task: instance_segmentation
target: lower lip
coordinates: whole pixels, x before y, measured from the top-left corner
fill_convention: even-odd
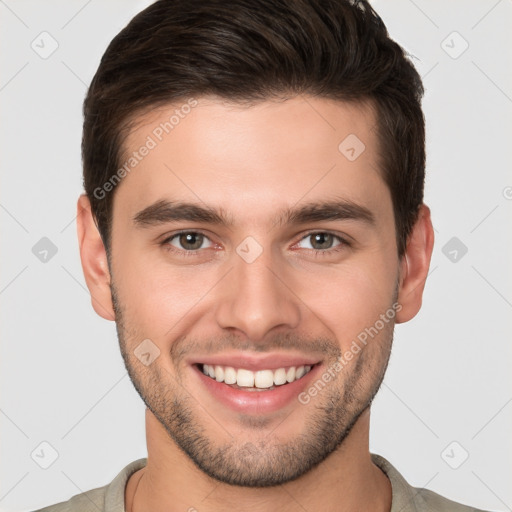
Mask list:
[[[205,375],[201,370],[198,365],[192,365],[201,382],[208,390],[215,399],[230,408],[238,412],[254,414],[270,413],[281,409],[293,401],[298,399],[298,395],[308,387],[319,371],[321,364],[315,364],[308,373],[298,380],[284,385],[276,386],[272,390],[252,391],[246,391],[236,388],[230,386]]]

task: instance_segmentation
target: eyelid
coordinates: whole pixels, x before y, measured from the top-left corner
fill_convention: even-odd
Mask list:
[[[198,249],[189,251],[172,246],[170,242],[180,235],[185,234],[199,234],[209,241],[213,246],[218,245],[211,239],[212,238],[200,229],[182,229],[167,235],[165,235],[163,239],[159,244],[169,246],[173,249],[180,252],[184,253],[193,254],[201,251],[205,249]]]
[[[307,231],[305,236],[309,236],[309,235],[317,233],[325,233],[330,234],[342,240],[346,243],[348,243],[346,244],[355,243],[356,240],[351,236],[344,232],[342,233],[338,232],[328,229],[312,229]]]
[[[301,242],[305,239],[314,234],[318,234],[319,233],[324,234],[328,234],[339,240],[340,244],[328,249],[323,250],[307,249],[312,250],[316,252],[323,253],[327,253],[335,251],[337,247],[344,246],[351,247],[352,245],[350,239],[351,237],[346,236],[335,233],[329,230],[316,229],[312,229],[302,236],[293,246],[294,246]]]

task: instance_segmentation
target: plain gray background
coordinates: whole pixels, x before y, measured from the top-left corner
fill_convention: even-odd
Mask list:
[[[81,191],[81,108],[86,89],[110,40],[148,1],[95,0],[49,1],[0,0],[1,74],[0,80],[2,185],[0,199],[0,219],[3,244],[0,281],[1,332],[0,405],[1,461],[0,510],[25,511],[67,499],[73,495],[109,483],[128,462],[146,456],[143,404],[134,389],[121,361],[114,324],[95,315],[82,273],[76,235],[76,201]],[[371,451],[385,456],[414,486],[427,487],[454,500],[493,510],[512,510],[512,387],[511,368],[512,249],[511,236],[512,190],[511,159],[512,111],[512,0],[472,0],[380,0],[372,3],[387,24],[391,36],[406,48],[424,79],[428,161],[425,201],[432,210],[436,241],[422,312],[408,324],[398,326],[387,376],[372,408]],[[58,251],[43,261],[36,255],[48,238]]]

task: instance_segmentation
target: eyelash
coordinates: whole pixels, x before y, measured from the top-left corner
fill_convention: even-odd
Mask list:
[[[305,234],[297,243],[298,243],[314,234],[326,234],[331,235],[338,240],[340,244],[330,249],[320,250],[322,249],[306,249],[309,251],[313,251],[314,257],[320,257],[332,255],[334,253],[339,252],[345,248],[351,248],[351,243],[341,236],[328,231],[312,231]],[[185,234],[201,234],[210,241],[209,237],[204,233],[200,231],[182,230],[171,235],[161,242],[160,245],[170,252],[176,253],[187,257],[196,255],[204,249],[198,249],[193,251],[189,251],[182,249],[177,249],[170,244],[171,241],[180,235]]]

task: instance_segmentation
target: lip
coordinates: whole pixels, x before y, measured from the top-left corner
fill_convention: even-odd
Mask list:
[[[254,371],[269,369],[274,370],[285,367],[308,365],[312,366],[321,362],[319,358],[307,358],[302,356],[287,354],[272,353],[263,355],[255,355],[235,353],[213,356],[209,356],[189,362],[189,364],[202,364],[228,366],[238,369],[242,368]]]
[[[193,364],[192,368],[199,381],[199,386],[204,387],[215,400],[238,413],[242,413],[258,415],[275,412],[290,404],[294,400],[298,400],[298,395],[307,388],[321,370],[322,364],[319,363],[312,367],[310,371],[300,379],[288,384],[277,386],[272,390],[254,391],[246,391],[229,386],[203,374],[198,364]]]

